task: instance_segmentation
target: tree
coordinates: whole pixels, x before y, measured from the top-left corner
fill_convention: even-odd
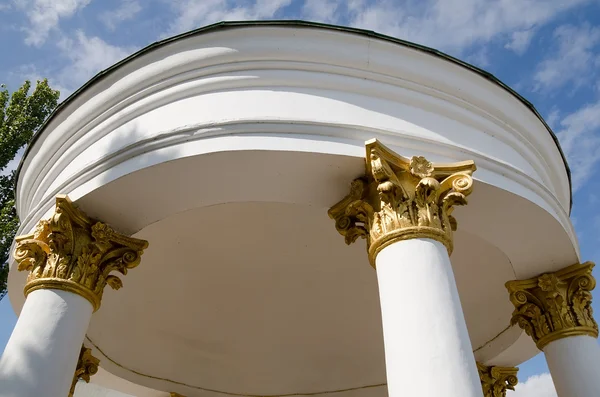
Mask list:
[[[15,169],[10,169],[9,164],[29,141],[57,105],[59,97],[59,92],[50,88],[46,78],[42,81],[38,81],[34,90],[30,95],[31,82],[27,81],[17,90],[10,95],[5,85],[0,85],[0,301],[5,295],[7,290],[8,260],[12,243],[19,225],[19,220],[14,206],[15,202],[14,187],[16,174]]]

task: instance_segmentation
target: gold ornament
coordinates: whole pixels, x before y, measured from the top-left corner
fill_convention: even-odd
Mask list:
[[[91,376],[98,372],[99,360],[91,354],[91,349],[82,346],[76,369],[71,388],[68,397],[73,397],[75,390],[76,385],[80,378],[87,383],[89,383]]]
[[[506,390],[514,390],[514,388],[518,382],[517,373],[519,368],[510,367],[486,366],[480,363],[477,363],[477,367],[483,391],[483,397],[506,397]]]
[[[54,215],[48,220],[41,220],[33,234],[17,237],[14,258],[18,263],[18,271],[30,271],[24,290],[26,297],[30,292],[40,289],[60,289],[78,294],[90,301],[95,311],[99,308],[104,288],[108,284],[115,290],[123,286],[120,278],[109,273],[117,271],[125,275],[128,269],[136,267],[139,263],[144,249],[148,247],[148,242],[119,234],[107,225],[91,219],[74,205],[67,196],[56,196],[56,206]]]
[[[506,286],[509,292],[511,301],[515,307],[511,321],[511,325],[518,324],[534,341],[541,351],[548,343],[561,338],[576,335],[587,335],[598,338],[598,326],[594,319],[591,305],[592,297],[591,291],[595,288],[595,280],[591,273],[595,263],[587,262],[583,264],[576,264],[553,273],[548,273],[526,280],[507,281]]]
[[[395,153],[376,140],[366,142],[366,175],[353,181],[348,195],[328,210],[329,217],[335,220],[338,232],[344,236],[347,244],[355,242],[358,237],[366,238],[370,262],[374,267],[376,254],[386,246],[396,241],[417,238],[431,238],[444,244],[450,254],[453,248],[452,232],[456,230],[457,222],[451,214],[455,205],[466,205],[466,197],[471,193],[473,184],[472,173],[477,169],[473,161],[467,161],[449,164],[433,164],[421,156],[408,159]]]

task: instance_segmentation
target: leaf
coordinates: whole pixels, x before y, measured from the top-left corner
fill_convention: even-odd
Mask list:
[[[106,279],[106,283],[111,286],[112,289],[116,290],[120,289],[123,285],[121,279],[118,277],[113,275],[109,275]]]

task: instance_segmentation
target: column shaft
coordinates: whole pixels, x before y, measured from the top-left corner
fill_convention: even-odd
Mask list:
[[[91,303],[79,295],[61,290],[39,289],[29,294],[10,339],[0,360],[0,381],[2,397],[64,397],[68,395],[81,347],[93,310]]]
[[[544,347],[544,352],[553,380],[557,393],[559,397],[595,397],[600,396],[600,377],[598,370],[600,367],[600,347],[596,338],[585,335],[579,335],[555,340]]]
[[[447,249],[442,243],[429,239],[416,238],[393,243],[382,249],[375,258],[380,294],[389,396],[436,397],[442,395],[449,397],[482,397],[482,389]]]

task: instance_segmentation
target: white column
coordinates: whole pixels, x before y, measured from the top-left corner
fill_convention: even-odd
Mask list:
[[[415,397],[482,397],[482,389],[447,249],[442,243],[431,239],[416,238],[396,242],[382,249],[376,257],[376,265],[380,295],[387,372],[388,392],[390,397],[410,396]]]
[[[0,360],[0,397],[67,397],[72,382],[81,348],[93,310],[91,303],[84,298],[74,293],[49,289],[40,289],[29,293],[10,339]]]
[[[559,397],[596,397],[600,396],[600,347],[596,338],[585,335],[577,335],[556,340],[547,344],[543,349],[556,390]]]
[[[559,397],[593,397],[600,396],[600,348],[597,341],[598,327],[594,319],[591,305],[592,295],[596,282],[592,274],[594,263],[586,262],[571,265],[551,273],[547,273],[525,280],[515,280],[505,283],[511,300],[515,308],[511,322],[520,326],[530,335],[539,349],[543,350]]]

